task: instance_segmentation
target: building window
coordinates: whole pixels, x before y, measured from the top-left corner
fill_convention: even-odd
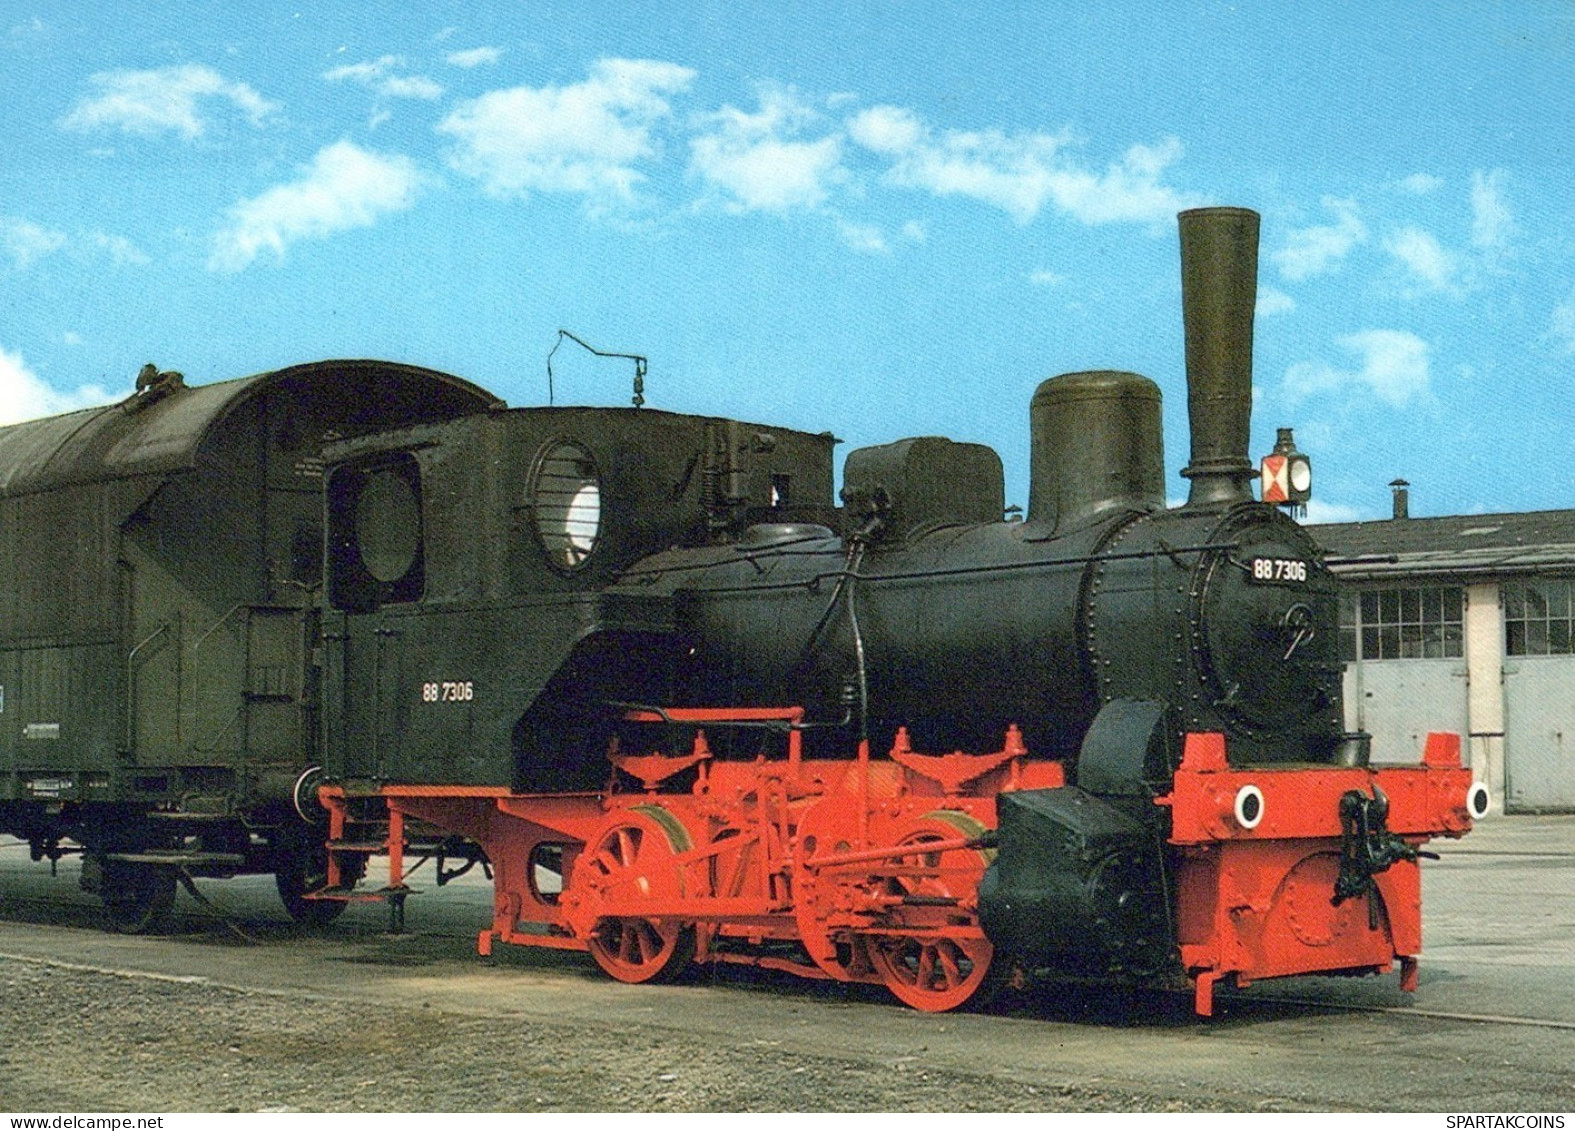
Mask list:
[[[1506,653],[1511,656],[1568,655],[1575,651],[1572,643],[1572,592],[1575,582],[1566,578],[1506,583],[1503,588]]]
[[[1463,654],[1463,591],[1458,587],[1427,586],[1386,588],[1342,593],[1340,602],[1341,618],[1341,656],[1347,662],[1360,660],[1460,658]]]

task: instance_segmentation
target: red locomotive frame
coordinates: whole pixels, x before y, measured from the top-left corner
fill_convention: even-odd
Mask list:
[[[960,1007],[993,976],[1011,977],[979,923],[976,891],[992,855],[997,794],[1066,785],[1062,763],[1031,757],[1014,725],[995,753],[928,755],[912,752],[903,730],[886,758],[872,758],[866,742],[851,761],[802,758],[799,708],[632,710],[628,720],[696,727],[691,750],[679,755],[608,753],[614,767],[643,783],[640,792],[546,795],[457,786],[383,785],[365,795],[328,785],[320,793],[330,817],[328,887],[317,898],[404,898],[406,821],[424,822],[478,843],[493,868],[494,917],[477,942],[483,956],[498,942],[586,951],[615,979],[635,983],[675,976],[692,960],[750,964],[814,978],[881,984],[914,1008],[932,1011]],[[1458,735],[1430,734],[1422,765],[1230,769],[1219,734],[1190,734],[1170,793],[1155,800],[1171,810],[1177,937],[1199,1015],[1211,1015],[1216,984],[1318,972],[1387,973],[1400,961],[1402,988],[1414,990],[1421,942],[1419,869],[1415,860],[1398,860],[1373,878],[1379,895],[1331,902],[1343,847],[1339,800],[1351,791],[1388,795],[1388,829],[1412,845],[1469,831],[1471,774],[1461,766]],[[703,728],[765,723],[787,727],[786,757],[738,761],[713,760]],[[357,855],[387,850],[390,884],[380,892],[351,897],[345,880]],[[349,835],[363,797],[386,804],[387,838],[357,843]],[[682,792],[668,783],[693,767],[693,784]]]

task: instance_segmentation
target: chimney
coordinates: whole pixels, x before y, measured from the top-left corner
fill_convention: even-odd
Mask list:
[[[1398,478],[1390,483],[1393,494],[1393,518],[1398,521],[1409,518],[1408,497],[1408,490],[1409,484],[1406,480]]]
[[[1231,505],[1253,499],[1250,483],[1256,475],[1248,457],[1251,398],[1253,321],[1255,309],[1259,226],[1259,214],[1246,209],[1221,207],[1189,210],[1179,214],[1189,414],[1191,423],[1191,464],[1181,473],[1192,481],[1188,505]]]

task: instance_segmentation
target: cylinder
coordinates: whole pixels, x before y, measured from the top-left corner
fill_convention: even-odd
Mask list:
[[[1231,504],[1252,499],[1249,483],[1255,475],[1248,457],[1251,399],[1253,324],[1254,320],[1260,216],[1248,209],[1220,207],[1190,210],[1179,215],[1189,412],[1191,427],[1191,462],[1181,473],[1192,481],[1188,506]]]
[[[1164,466],[1160,390],[1154,382],[1137,374],[1113,370],[1065,374],[1045,381],[1037,389],[1030,406],[1031,440],[1028,522],[1053,531],[1071,529],[1095,515],[1118,509],[1152,511],[1164,506]]]

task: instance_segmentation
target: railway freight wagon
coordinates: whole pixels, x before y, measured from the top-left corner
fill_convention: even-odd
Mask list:
[[[179,878],[275,872],[285,904],[298,919],[328,918],[343,905],[301,898],[320,883],[322,840],[297,815],[292,796],[304,770],[318,762],[319,594],[322,569],[322,444],[328,440],[489,410],[498,403],[476,386],[432,371],[387,362],[319,362],[202,387],[187,387],[179,374],[145,367],[134,395],[117,404],[0,428],[0,831],[27,840],[36,860],[81,850],[83,886],[100,892],[114,924],[129,932],[155,929],[170,908]]]

